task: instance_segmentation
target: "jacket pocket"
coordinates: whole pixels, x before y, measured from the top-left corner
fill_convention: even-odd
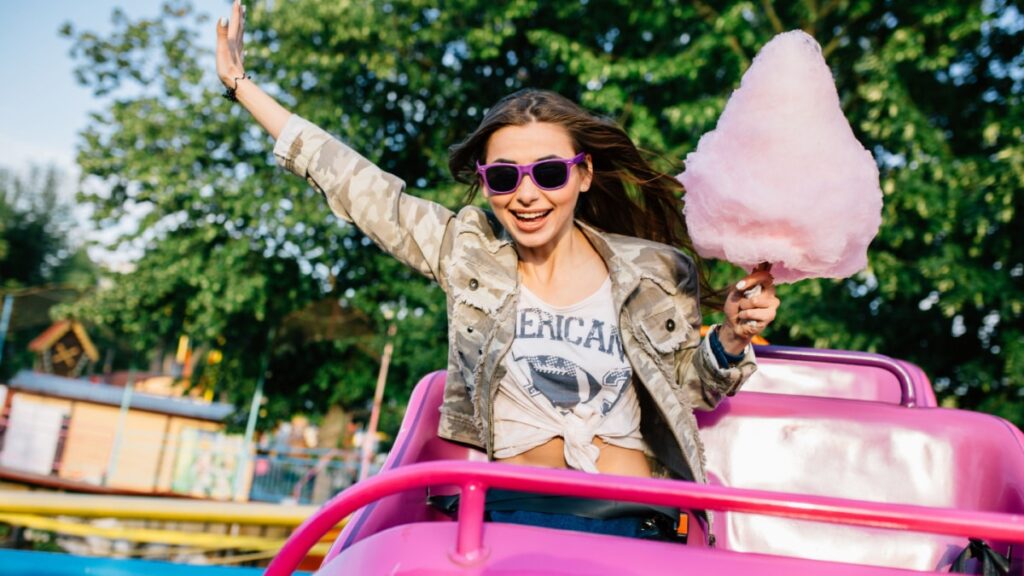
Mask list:
[[[664,355],[673,353],[685,344],[694,339],[694,330],[680,310],[670,300],[664,305],[660,306],[654,311],[641,316],[639,324],[642,330],[656,351],[660,354]]]
[[[506,279],[507,273],[497,267],[484,262],[461,261],[453,263],[449,276],[449,291],[456,307],[460,305],[468,305],[481,311],[485,314],[493,314],[498,311],[511,294],[515,286],[512,282]]]

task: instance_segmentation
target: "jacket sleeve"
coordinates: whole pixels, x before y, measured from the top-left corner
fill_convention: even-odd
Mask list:
[[[724,368],[719,365],[710,345],[710,337],[701,338],[699,345],[682,353],[685,359],[677,365],[677,377],[680,384],[689,391],[690,399],[695,409],[706,410],[713,410],[725,397],[734,395],[745,381],[756,371],[757,367],[752,346],[748,345],[744,351],[742,359],[737,364]]]
[[[687,394],[694,408],[701,410],[713,410],[725,397],[734,395],[745,381],[756,371],[757,365],[752,346],[747,346],[740,361],[734,365],[723,367],[719,365],[711,346],[710,331],[707,337],[701,338],[696,346],[684,347],[677,352],[675,366],[677,382]],[[699,334],[702,324],[699,302],[699,294],[697,269],[689,258],[680,254],[677,276],[677,288],[676,301],[691,329]],[[718,330],[716,325],[711,330]]]
[[[454,216],[451,211],[437,203],[406,194],[404,181],[382,170],[349,147],[320,128],[296,115],[292,115],[275,144],[274,155],[279,165],[306,180],[325,196],[332,211],[340,218],[355,225],[382,249],[426,276],[445,286],[442,260],[446,258],[445,237]]]

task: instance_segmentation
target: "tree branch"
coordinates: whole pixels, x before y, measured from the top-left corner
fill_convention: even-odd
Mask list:
[[[782,22],[774,8],[772,0],[762,0],[762,6],[769,19],[776,34],[786,32]]]
[[[839,6],[840,2],[839,0],[832,0],[824,5],[817,14],[817,18],[820,20],[826,17],[835,9]]]
[[[808,13],[808,18],[802,27],[803,30],[812,36],[816,36],[816,27],[818,19],[818,8],[816,0],[804,0],[804,5],[806,6]]]
[[[811,21],[816,20],[818,15],[818,8],[816,0],[804,0],[804,3],[809,13]]]
[[[692,3],[697,12],[714,28],[715,21],[721,16],[715,10],[700,0],[693,0]],[[735,35],[731,34],[727,36],[727,41],[735,55],[739,58],[744,69],[748,68],[750,64],[750,60],[745,53],[738,39]]]
[[[827,60],[832,52],[837,49],[842,38],[845,32],[845,28],[841,26],[836,33],[825,46],[822,47],[822,55]]]

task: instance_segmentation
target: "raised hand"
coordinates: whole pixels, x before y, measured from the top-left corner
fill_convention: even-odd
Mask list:
[[[237,84],[239,80],[245,77],[244,56],[244,23],[246,10],[239,0],[235,0],[232,6],[230,19],[226,21],[222,18],[218,19],[217,28],[216,63],[218,76],[225,87],[232,91],[238,88]]]
[[[224,95],[232,100],[237,100],[272,137],[277,139],[292,114],[248,78],[244,64],[244,30],[246,10],[239,0],[235,0],[232,6],[229,20],[218,19],[217,27],[216,64],[219,79],[228,90]]]

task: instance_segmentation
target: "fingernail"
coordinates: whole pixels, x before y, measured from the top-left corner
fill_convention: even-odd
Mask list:
[[[745,280],[737,283],[736,288],[739,290],[743,290],[746,286],[746,282]]]
[[[217,23],[219,27],[222,27],[226,24],[224,24],[224,19],[223,17],[219,17]]]

